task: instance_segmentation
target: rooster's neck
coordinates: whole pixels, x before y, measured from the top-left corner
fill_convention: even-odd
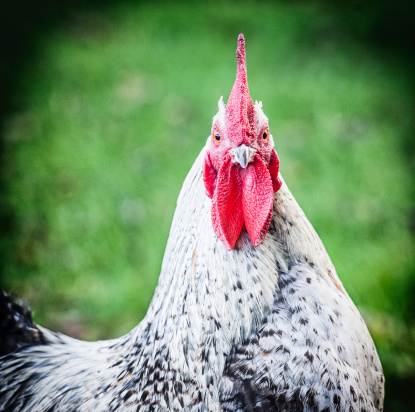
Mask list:
[[[220,382],[226,359],[233,345],[240,343],[258,327],[272,307],[275,292],[278,286],[278,273],[301,261],[307,261],[307,257],[297,253],[296,242],[301,242],[304,235],[313,243],[309,248],[322,248],[321,243],[306,219],[303,228],[292,228],[287,211],[293,207],[285,202],[294,202],[297,215],[301,212],[285,185],[275,196],[274,208],[279,216],[273,218],[269,233],[259,247],[253,247],[244,229],[233,250],[229,252],[213,232],[211,220],[211,200],[206,196],[202,179],[202,161],[204,154],[203,150],[188,175],[181,191],[171,229],[158,285],[147,315],[136,330],[137,344],[141,351],[140,364],[145,359],[173,373],[174,381],[184,385],[183,403],[189,406],[202,402],[211,410],[219,409],[219,396]],[[298,237],[291,241],[290,232]],[[321,252],[322,257],[327,256],[323,248]],[[154,372],[154,365],[148,368]],[[158,357],[163,365],[157,363]],[[142,372],[142,364],[138,369]]]

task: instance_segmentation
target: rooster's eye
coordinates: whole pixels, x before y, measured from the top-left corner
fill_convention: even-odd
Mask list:
[[[268,130],[266,130],[263,132],[262,139],[263,137],[263,141],[267,141],[269,137],[269,133]]]
[[[220,133],[217,131],[215,131],[213,135],[216,142],[219,142],[221,139]]]

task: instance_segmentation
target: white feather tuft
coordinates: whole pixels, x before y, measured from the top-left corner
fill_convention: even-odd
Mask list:
[[[213,118],[213,123],[214,125],[217,121],[221,127],[224,128],[225,126],[226,114],[225,116],[226,110],[226,109],[225,105],[223,101],[223,96],[221,96],[218,102],[218,111],[214,117]]]

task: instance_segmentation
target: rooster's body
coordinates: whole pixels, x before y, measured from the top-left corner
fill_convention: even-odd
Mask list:
[[[241,109],[232,111],[220,101],[211,136],[189,173],[180,194],[167,245],[158,286],[146,316],[140,324],[127,335],[112,341],[82,342],[34,325],[27,315],[10,302],[7,327],[19,331],[9,336],[11,352],[0,358],[0,411],[112,411],[188,410],[197,411],[381,411],[383,403],[383,380],[382,369],[373,342],[361,317],[345,291],[320,240],[278,173],[279,163],[260,103],[252,106],[246,99],[247,83],[244,77],[233,96],[241,94],[249,117],[243,125],[264,140],[235,142],[229,124]],[[245,57],[243,37],[239,37],[237,87]],[[227,184],[230,195],[224,199],[218,191]],[[242,195],[235,195],[238,182],[243,186]],[[215,145],[223,151],[221,164]],[[226,143],[232,150],[222,149]]]

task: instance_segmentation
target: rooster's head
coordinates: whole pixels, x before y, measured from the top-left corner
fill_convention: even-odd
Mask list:
[[[262,104],[258,102],[253,103],[248,90],[244,37],[241,33],[238,38],[237,54],[237,70],[236,79],[226,106],[221,98],[219,102],[219,110],[213,119],[213,124],[203,168],[203,177],[207,196],[212,199],[212,209],[211,213],[213,226],[215,233],[224,244],[228,250],[232,249],[241,232],[244,224],[254,247],[258,246],[263,240],[269,228],[272,216],[273,202],[273,194],[281,187],[281,182],[278,176],[279,166],[279,160],[274,148],[273,139],[269,131],[268,120],[262,110]]]

